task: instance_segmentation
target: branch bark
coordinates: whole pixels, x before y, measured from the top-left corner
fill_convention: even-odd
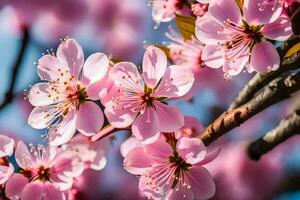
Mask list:
[[[260,93],[246,104],[230,111],[224,113],[216,120],[204,130],[200,136],[205,145],[208,145],[226,133],[239,126],[244,122],[249,119],[256,114],[262,111],[266,108],[278,102],[291,96],[292,94],[300,89],[300,72],[295,73],[288,73],[285,75],[277,78],[264,87]]]
[[[297,134],[300,134],[300,110],[296,110],[295,112],[285,119],[281,121],[279,125],[274,129],[267,133],[265,135],[249,145],[248,150],[249,157],[254,160],[259,160],[262,156],[270,151],[278,145],[285,141],[289,138]]]
[[[278,70],[263,74],[258,74],[253,77],[244,88],[240,91],[238,95],[233,102],[229,107],[228,110],[232,110],[242,105],[250,100],[261,88],[280,75],[290,70],[292,70],[296,69],[300,67],[300,52],[297,52],[291,56],[287,58],[283,59],[284,56],[289,49],[300,41],[300,36],[298,35],[299,36],[292,35],[287,41],[283,42],[281,46],[277,48],[278,52],[281,57],[282,62],[280,67]]]
[[[21,65],[26,49],[27,46],[29,42],[29,32],[27,28],[25,28],[23,29],[23,33],[20,50],[15,62],[13,66],[12,67],[12,71],[10,77],[10,81],[7,89],[5,93],[4,98],[1,102],[0,105],[0,110],[1,110],[6,107],[9,103],[11,103],[14,97],[14,92],[17,80],[19,69]]]

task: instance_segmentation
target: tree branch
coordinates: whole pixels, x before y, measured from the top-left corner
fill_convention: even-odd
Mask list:
[[[296,134],[300,134],[300,110],[296,110],[295,112],[285,119],[281,121],[279,125],[274,129],[267,133],[265,135],[249,145],[248,152],[250,158],[254,160],[259,160],[261,157],[263,155],[270,151],[278,145]]]
[[[4,99],[1,101],[0,106],[0,110],[1,110],[6,107],[9,103],[11,103],[14,97],[14,90],[16,85],[18,73],[25,53],[26,48],[29,42],[29,33],[27,28],[25,28],[23,29],[23,33],[20,50],[15,62],[13,66],[12,67],[12,72],[10,77],[10,81],[7,89],[5,93]]]
[[[278,70],[263,74],[256,74],[240,92],[233,102],[229,107],[228,110],[233,110],[233,109],[238,107],[249,101],[260,89],[271,81],[275,78],[284,73],[287,71],[296,69],[300,67],[300,52],[297,52],[291,56],[287,58],[283,59],[284,56],[289,49],[300,41],[300,35],[296,36],[292,35],[287,41],[283,42],[281,46],[277,48],[278,52],[280,55],[283,61],[281,64],[280,68]]]
[[[208,145],[226,133],[239,126],[244,122],[249,119],[256,114],[262,111],[266,108],[278,102],[291,96],[295,92],[300,89],[300,72],[295,73],[288,73],[285,75],[277,78],[264,87],[260,93],[246,104],[242,106],[226,112],[224,113],[216,120],[203,131],[200,137],[205,144]]]

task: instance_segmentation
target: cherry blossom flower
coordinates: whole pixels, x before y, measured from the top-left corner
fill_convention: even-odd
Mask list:
[[[216,95],[222,97],[222,100],[224,100],[224,96],[229,96],[228,93],[235,86],[233,82],[231,82],[224,80],[222,72],[217,72],[210,68],[205,65],[202,59],[202,53],[204,46],[204,44],[194,37],[190,40],[186,40],[179,35],[176,31],[171,28],[170,27],[170,31],[165,35],[171,40],[167,46],[169,50],[169,55],[171,60],[173,64],[182,66],[183,68],[187,68],[192,70],[195,79],[192,87],[190,91],[179,99],[189,100],[193,97],[198,94],[201,89],[209,88],[213,90]]]
[[[231,76],[239,74],[244,68],[246,66],[249,72],[255,71],[260,73],[278,69],[280,63],[280,59],[275,47],[267,39],[282,41],[288,38],[292,34],[290,18],[282,13],[274,22],[270,23],[272,16],[269,15],[267,11],[261,11],[253,1],[245,0],[243,8],[243,12],[244,16],[241,15],[240,9],[234,0],[227,0],[215,1],[217,0],[210,2],[209,11],[205,16],[197,19],[196,26],[196,35],[199,40],[206,44],[205,48],[203,49],[202,58],[207,66],[214,68],[218,68],[222,66],[225,73]],[[270,13],[276,12],[275,10]]]
[[[13,154],[14,146],[14,140],[6,136],[2,135],[0,135],[0,185],[4,184],[14,172],[14,168],[12,164],[8,162],[7,157],[7,156],[11,156]]]
[[[102,111],[98,105],[90,100],[99,100],[98,92],[102,89],[102,80],[106,75],[109,65],[109,60],[107,56],[101,53],[95,53],[88,57],[85,64],[82,50],[78,43],[73,39],[67,39],[59,45],[56,57],[53,55],[44,55],[38,62],[38,73],[40,78],[46,82],[38,83],[31,88],[28,97],[30,103],[35,107],[29,117],[28,122],[33,128],[42,129],[48,127],[50,128],[48,133],[50,145],[60,145],[69,141],[77,130],[86,136],[91,136],[101,129],[104,119]]]
[[[155,22],[156,20],[157,24],[156,28],[158,27],[159,23],[164,22],[168,22],[175,18],[176,14],[187,15],[191,14],[189,13],[191,12],[189,6],[188,8],[188,4],[183,1],[179,0],[149,0],[149,4],[152,8],[152,16]]]
[[[144,54],[143,63],[143,74],[141,75],[137,68],[133,63],[127,62],[120,62],[115,65],[110,72],[110,77],[115,81],[115,88],[110,91],[111,100],[105,104],[105,114],[112,126],[119,128],[124,128],[131,125],[133,134],[137,139],[146,143],[154,142],[159,136],[159,132],[172,132],[179,129],[184,123],[184,118],[179,109],[175,107],[166,104],[165,100],[185,95],[191,88],[194,80],[192,72],[179,66],[174,65],[167,68],[167,57],[161,50],[153,46],[149,46]]]
[[[21,169],[19,173],[13,174],[7,182],[5,190],[7,196],[11,199],[31,200],[54,199],[61,200],[66,199],[65,191],[72,187],[73,182],[73,178],[81,174],[83,170],[83,163],[76,153],[69,151],[62,151],[56,147],[51,147],[49,146],[46,148],[40,145],[36,149],[33,145],[29,151],[23,142],[19,142],[16,148],[15,153],[16,162]]]
[[[79,134],[74,137],[65,145],[64,144],[64,149],[70,150],[78,153],[80,157],[83,161],[85,164],[85,168],[90,168],[96,170],[100,170],[104,168],[107,162],[106,157],[105,157],[110,143],[109,138],[102,139],[95,142],[92,142],[89,138]]]
[[[204,15],[208,10],[208,4],[206,3],[195,3],[191,5],[191,10],[195,16],[200,16],[200,17]]]
[[[166,199],[170,200],[177,199],[185,199],[189,200],[200,199],[209,199],[215,194],[215,185],[212,178],[207,169],[201,166],[213,160],[217,156],[218,151],[208,154],[204,145],[200,139],[194,138],[182,137],[177,140],[174,135],[164,134],[156,141],[154,143],[141,146],[138,145],[133,148],[125,155],[124,164],[126,170],[131,173],[140,176],[139,184],[139,188],[143,194],[149,198],[156,199]]]

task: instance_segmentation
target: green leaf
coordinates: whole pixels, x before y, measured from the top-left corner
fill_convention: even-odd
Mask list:
[[[176,15],[176,21],[178,29],[181,35],[185,40],[189,40],[192,39],[193,36],[195,36],[195,24],[196,18],[192,16],[186,16]]]
[[[288,50],[284,57],[284,58],[289,57],[295,53],[299,51],[300,51],[300,42],[296,44]]]

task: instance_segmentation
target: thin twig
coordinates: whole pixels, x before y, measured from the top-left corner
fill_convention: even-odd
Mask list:
[[[203,131],[200,137],[206,145],[208,145],[226,133],[239,126],[244,122],[249,119],[256,114],[262,111],[268,107],[291,96],[295,92],[300,89],[300,72],[295,73],[288,73],[284,76],[279,77],[274,80],[266,86],[263,89],[259,94],[250,101],[244,105],[235,109],[228,111],[224,113],[216,120]]]
[[[25,54],[26,48],[29,42],[29,33],[27,28],[25,28],[23,29],[23,33],[20,50],[15,62],[13,66],[12,67],[12,71],[11,73],[8,87],[5,93],[4,99],[1,101],[0,106],[0,110],[4,108],[10,103],[11,103],[15,95],[15,88],[17,81],[19,69],[20,67]]]
[[[280,66],[278,70],[263,74],[256,74],[244,87],[239,93],[238,95],[229,107],[228,110],[232,110],[244,104],[250,100],[261,88],[280,75],[290,70],[292,70],[296,69],[300,67],[300,52],[297,52],[291,56],[287,58],[283,59],[284,56],[289,49],[297,43],[300,42],[300,36],[296,36],[292,35],[287,41],[283,42],[281,46],[277,48],[278,51],[281,56],[283,61]]]
[[[249,145],[248,152],[250,158],[254,160],[259,160],[261,157],[263,155],[270,151],[278,145],[285,141],[289,138],[297,134],[300,134],[300,110],[297,110],[292,114],[288,117],[280,122],[280,123],[276,128],[265,134],[265,135]]]

